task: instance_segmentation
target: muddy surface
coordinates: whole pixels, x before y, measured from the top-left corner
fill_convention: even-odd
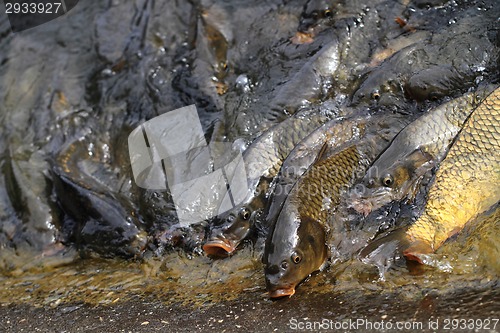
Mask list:
[[[398,331],[393,325],[412,325],[408,331],[441,331],[452,324],[451,320],[473,320],[485,326],[490,319],[490,329],[479,328],[479,324],[474,324],[477,331],[494,332],[499,331],[493,325],[498,315],[498,303],[500,299],[498,280],[499,269],[496,257],[498,253],[498,208],[468,227],[455,241],[447,243],[435,257],[436,266],[409,265],[399,262],[380,279],[378,270],[355,259],[336,264],[306,280],[292,297],[274,301],[269,299],[265,287],[260,259],[261,254],[248,244],[235,256],[216,261],[201,256],[189,257],[182,252],[168,254],[161,258],[153,257],[134,261],[93,259],[79,260],[69,265],[52,268],[49,260],[40,260],[37,268],[31,268],[29,272],[20,271],[0,280],[2,287],[0,294],[2,329],[8,332],[26,331],[61,332],[95,331],[99,332],[200,331],[213,330],[230,332],[244,330],[259,332],[279,331],[309,331],[313,330],[363,332],[381,331],[385,332]],[[314,330],[305,325],[317,325]]]
[[[125,1],[81,2],[67,15],[31,30],[12,34],[3,11],[0,17],[0,332],[42,332],[259,331],[397,331],[397,321],[410,331],[438,331],[456,328],[460,331],[499,332],[500,214],[498,204],[477,218],[428,258],[426,266],[407,264],[401,257],[387,258],[389,269],[382,272],[356,258],[359,248],[378,233],[407,222],[424,207],[424,193],[414,202],[386,208],[362,223],[355,223],[351,228],[331,227],[334,252],[327,267],[302,283],[293,297],[271,301],[266,292],[262,266],[263,236],[244,241],[235,255],[217,260],[203,256],[201,249],[207,228],[206,223],[180,229],[170,193],[140,189],[133,181],[126,141],[134,127],[164,112],[195,103],[207,141],[240,141],[244,147],[269,128],[306,110],[330,117],[377,114],[391,121],[404,117],[408,122],[432,107],[486,83],[498,84],[500,36],[498,26],[499,9],[495,1],[337,1],[325,5],[323,1]]]

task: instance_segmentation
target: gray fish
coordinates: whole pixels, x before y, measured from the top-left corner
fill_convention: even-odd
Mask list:
[[[429,111],[410,124],[396,136],[391,144],[377,159],[369,169],[363,179],[362,183],[357,185],[352,193],[350,205],[361,213],[367,214],[394,200],[401,200],[407,197],[412,199],[424,175],[434,166],[440,162],[447,152],[452,141],[476,106],[490,93],[493,87],[484,87],[475,92],[468,93]]]
[[[219,215],[213,223],[207,241],[203,247],[205,253],[212,255],[229,254],[233,253],[241,241],[247,237],[256,221],[263,212],[267,202],[269,186],[273,178],[277,175],[282,163],[295,146],[305,137],[328,120],[328,116],[320,113],[308,112],[302,112],[286,120],[265,132],[257,139],[251,145],[243,154],[243,158],[246,170],[248,190],[244,200],[232,210]]]
[[[498,49],[495,40],[499,28],[497,23],[499,6],[492,8],[481,15],[474,15],[477,11],[476,5],[457,13],[453,23],[429,35],[422,35],[422,39],[402,49],[366,74],[366,79],[361,83],[352,100],[353,105],[374,103],[378,105],[397,109],[405,104],[406,97],[419,101],[428,100],[437,100],[446,96],[456,96],[456,94],[465,92],[489,75],[494,75],[498,67]],[[435,20],[439,21],[443,17],[437,16]]]

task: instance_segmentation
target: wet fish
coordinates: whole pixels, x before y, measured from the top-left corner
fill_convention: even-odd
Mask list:
[[[431,34],[422,34],[421,39],[402,49],[387,59],[377,67],[366,73],[365,79],[354,94],[352,101],[353,105],[363,103],[380,105],[396,109],[404,104],[405,99],[410,98],[418,101],[429,100],[437,100],[446,96],[452,96],[459,92],[463,93],[491,74],[493,78],[498,68],[498,48],[495,41],[495,37],[498,33],[498,8],[491,8],[482,15],[473,15],[477,9],[473,6],[456,13],[456,19],[445,28]],[[436,24],[443,19],[443,15],[434,15]]]
[[[334,13],[334,1],[318,0],[310,0],[304,5],[304,9],[301,15],[297,32],[291,40],[295,44],[303,44],[312,43],[316,34],[325,28],[323,27],[328,24],[332,20]]]
[[[246,170],[248,190],[244,200],[231,211],[220,214],[212,224],[207,241],[203,247],[204,252],[210,255],[230,254],[234,252],[241,241],[248,236],[255,222],[259,218],[263,211],[269,195],[268,190],[271,181],[278,173],[282,163],[295,146],[306,136],[329,119],[328,115],[311,112],[302,112],[286,120],[267,131],[254,141],[244,153],[243,158]]]
[[[350,205],[361,213],[367,214],[392,201],[401,200],[406,197],[413,198],[420,182],[425,174],[434,166],[440,162],[447,152],[452,141],[463,126],[468,117],[484,98],[494,89],[490,86],[479,88],[476,92],[467,93],[463,95],[429,111],[410,124],[396,136],[390,146],[382,153],[368,170],[361,183],[352,192]]]
[[[360,139],[366,131],[367,121],[370,117],[367,115],[359,115],[345,119],[335,119],[328,122],[323,125],[298,144],[284,162],[275,181],[272,200],[266,219],[266,225],[271,226],[277,218],[289,193],[295,184],[316,160],[319,153],[327,142],[331,150],[334,147],[340,147],[345,144]]]
[[[403,122],[395,120],[391,127],[385,132],[381,130],[379,135],[366,135],[362,140],[339,147],[329,147],[328,142],[324,147],[317,160],[307,171],[294,186],[287,198],[272,230],[267,239],[263,261],[265,265],[266,284],[271,298],[293,295],[298,284],[313,272],[320,270],[326,265],[328,257],[327,235],[328,231],[327,220],[328,216],[340,201],[341,193],[349,187],[356,178],[357,173],[366,170],[370,162],[399,130],[403,126]],[[383,129],[379,124],[370,123],[374,128]]]
[[[411,244],[403,253],[409,259],[422,262],[421,254],[434,252],[438,248],[451,236],[461,230],[468,221],[500,201],[500,88],[496,88],[477,108],[468,120],[436,173],[435,180],[428,194],[428,199],[424,212],[416,222],[406,231],[406,236]]]
[[[91,250],[106,256],[115,255],[129,257],[141,254],[147,242],[146,233],[141,228],[141,223],[138,218],[137,210],[126,197],[119,193],[120,181],[115,173],[103,162],[102,151],[99,143],[89,142],[87,138],[81,137],[65,144],[51,162],[51,174],[54,185],[54,193],[58,196],[60,206],[67,215],[61,235],[67,243],[76,242],[80,250]]]
[[[276,93],[275,97],[271,102],[271,109],[278,119],[283,117],[283,110],[291,114],[296,113],[299,109],[325,97],[330,89],[332,88],[335,75],[340,63],[340,58],[339,54],[340,50],[339,41],[335,35],[328,34],[327,43],[308,60],[299,71],[293,74],[290,78]]]

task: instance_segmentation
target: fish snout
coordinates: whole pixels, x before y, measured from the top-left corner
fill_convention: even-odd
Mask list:
[[[311,33],[313,29],[312,29],[318,22],[318,18],[308,17],[302,17],[301,19],[297,30],[300,32],[305,33]]]
[[[357,212],[366,216],[373,210],[373,206],[369,200],[365,200],[361,198],[357,198],[353,199],[351,197],[351,200],[348,206],[350,208],[352,208]]]
[[[289,297],[295,294],[295,288],[293,287],[290,287],[286,288],[282,288],[273,290],[269,290],[269,296],[272,298],[280,298],[288,296]]]
[[[277,265],[270,265],[265,267],[265,275],[266,287],[271,298],[278,298],[288,296],[292,296],[295,292],[295,284],[284,283],[283,280],[287,271],[286,267],[281,266]]]
[[[213,229],[210,234],[206,243],[202,247],[206,255],[220,257],[224,257],[229,255],[233,253],[236,249],[239,243],[226,237],[227,226],[221,226]]]
[[[295,292],[295,285],[284,285],[281,281],[285,272],[277,265],[273,265],[267,268],[266,269],[266,287],[269,294],[269,297],[274,298],[278,298],[288,296],[292,296]]]
[[[232,254],[236,250],[237,244],[226,238],[222,236],[215,238],[210,238],[202,247],[206,255],[218,257],[224,257]]]

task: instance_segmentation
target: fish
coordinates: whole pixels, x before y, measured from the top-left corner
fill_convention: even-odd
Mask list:
[[[421,181],[427,173],[443,159],[453,140],[463,126],[468,117],[484,98],[494,89],[488,85],[478,89],[474,92],[470,92],[430,110],[407,126],[396,136],[389,147],[382,153],[368,170],[361,183],[354,187],[351,196],[349,205],[357,211],[366,215],[392,201],[399,201],[406,198],[413,199]]]
[[[414,224],[410,226],[405,235],[410,244],[408,248],[402,252],[407,259],[423,263],[422,254],[433,253],[450,237],[460,231],[467,222],[496,204],[500,199],[500,88],[497,88],[477,107],[468,120],[436,172],[435,179],[428,193],[428,198],[424,211]]]
[[[266,226],[272,225],[277,218],[290,191],[299,179],[317,159],[319,152],[328,141],[329,149],[340,147],[345,144],[359,139],[365,134],[370,116],[366,114],[357,114],[359,115],[349,117],[342,119],[334,119],[326,123],[319,128],[298,144],[286,159],[283,164],[278,175],[275,179],[273,194],[266,219]]]
[[[334,13],[334,1],[316,0],[310,0],[304,5],[304,9],[301,15],[297,32],[291,39],[292,44],[305,44],[312,43],[317,33],[325,28],[323,26],[332,21]]]
[[[206,243],[202,246],[205,254],[216,256],[232,254],[238,246],[250,233],[253,226],[258,218],[262,215],[267,202],[269,186],[273,178],[277,175],[284,160],[299,142],[311,132],[329,120],[329,116],[321,113],[307,112],[301,112],[266,131],[253,142],[243,154],[243,159],[246,170],[248,189],[244,199],[232,210],[220,213],[215,220],[210,223],[210,228]]]
[[[430,34],[423,34],[412,40],[412,44],[403,48],[382,62],[379,66],[369,69],[364,75],[364,79],[359,85],[352,98],[352,105],[364,104],[388,107],[396,110],[405,104],[406,100],[415,100],[419,102],[426,100],[435,101],[465,93],[468,89],[472,88],[489,76],[494,76],[498,67],[498,50],[494,38],[485,38],[485,36],[496,36],[498,32],[498,8],[492,9],[479,16],[472,15],[476,9],[472,6],[457,14],[453,24]],[[443,18],[436,16],[436,22]]]
[[[327,240],[329,216],[339,203],[343,194],[353,183],[359,172],[364,172],[372,161],[404,125],[404,121],[397,119],[392,119],[392,126],[381,126],[372,121],[370,131],[366,131],[361,140],[347,143],[339,147],[326,143],[319,154],[317,159],[292,188],[266,241],[263,259],[265,268],[266,286],[271,298],[291,296],[295,293],[296,286],[314,272],[326,267],[329,254]],[[375,129],[379,129],[380,133],[369,133]],[[387,127],[386,131],[381,130]]]
[[[122,186],[117,176],[104,161],[103,155],[107,152],[101,147],[106,145],[90,141],[87,137],[81,136],[64,144],[53,158],[48,159],[51,165],[50,172],[54,194],[58,196],[60,205],[65,214],[66,225],[61,228],[61,237],[64,243],[75,242],[80,251],[84,252],[90,250],[105,256],[116,255],[127,258],[141,255],[147,243],[147,235],[138,217],[137,209],[118,188]],[[81,214],[83,209],[86,214]]]

